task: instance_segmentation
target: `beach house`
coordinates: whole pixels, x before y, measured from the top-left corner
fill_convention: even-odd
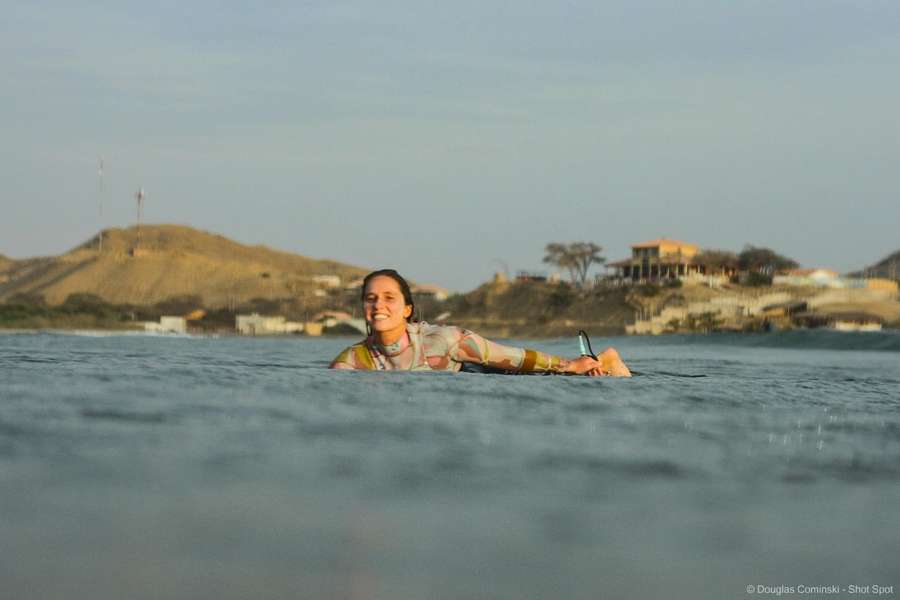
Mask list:
[[[607,264],[615,269],[617,277],[635,282],[657,282],[682,277],[701,272],[701,265],[694,264],[692,260],[699,252],[699,246],[677,240],[662,238],[631,245],[632,254],[630,258]]]

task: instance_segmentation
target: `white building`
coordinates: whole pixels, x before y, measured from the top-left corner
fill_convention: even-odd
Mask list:
[[[333,327],[340,323],[351,319],[352,315],[343,311],[327,310],[316,313],[311,319],[313,322],[322,323],[324,327]]]
[[[805,286],[822,287],[844,287],[844,284],[837,272],[829,269],[819,268],[813,269],[796,269],[789,271],[783,275],[775,275],[773,278],[773,285]]]
[[[411,291],[413,295],[422,298],[432,298],[438,301],[443,301],[447,299],[449,295],[449,291],[445,288],[431,284],[411,285]]]
[[[236,329],[239,334],[246,335],[270,335],[296,333],[302,332],[304,328],[302,323],[286,321],[285,317],[281,316],[268,317],[255,313],[248,315],[236,315]]]
[[[345,290],[350,291],[359,291],[362,286],[364,279],[360,277],[361,278],[354,279],[348,282],[344,287]]]
[[[313,283],[326,288],[336,288],[340,286],[341,280],[339,276],[335,275],[316,275],[312,277]]]
[[[160,322],[144,322],[144,331],[158,333],[174,333],[185,334],[187,331],[187,322],[184,317],[176,316],[161,316]]]

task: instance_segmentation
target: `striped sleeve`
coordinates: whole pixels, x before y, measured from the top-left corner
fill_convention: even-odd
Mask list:
[[[473,332],[458,328],[458,340],[450,349],[450,358],[459,362],[475,363],[490,367],[523,373],[560,373],[567,362],[559,357],[534,350],[502,345],[488,340]]]

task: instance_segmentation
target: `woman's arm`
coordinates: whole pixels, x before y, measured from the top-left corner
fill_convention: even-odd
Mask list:
[[[523,373],[548,373],[598,375],[606,374],[601,362],[589,357],[582,357],[572,360],[567,360],[560,357],[535,350],[502,345],[491,341],[473,332],[458,328],[449,328],[451,337],[457,338],[449,340],[447,358],[460,362],[475,363],[496,368]],[[429,363],[435,358],[439,359],[443,357],[429,357]],[[433,363],[433,367],[440,366]]]

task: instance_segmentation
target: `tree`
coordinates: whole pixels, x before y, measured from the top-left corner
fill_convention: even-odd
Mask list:
[[[704,266],[707,273],[721,271],[732,271],[738,268],[739,260],[737,255],[731,251],[714,249],[705,249],[701,252],[693,257],[693,263]]]
[[[568,271],[570,278],[575,285],[583,286],[586,281],[588,271],[593,264],[603,264],[606,259],[599,254],[604,248],[592,242],[574,242],[569,244],[555,243],[548,243],[545,248],[546,255],[543,259],[544,263],[553,264]]]
[[[756,272],[770,276],[779,271],[796,268],[799,266],[797,262],[791,259],[778,254],[769,248],[757,247],[747,244],[738,256],[738,265],[741,271]]]

